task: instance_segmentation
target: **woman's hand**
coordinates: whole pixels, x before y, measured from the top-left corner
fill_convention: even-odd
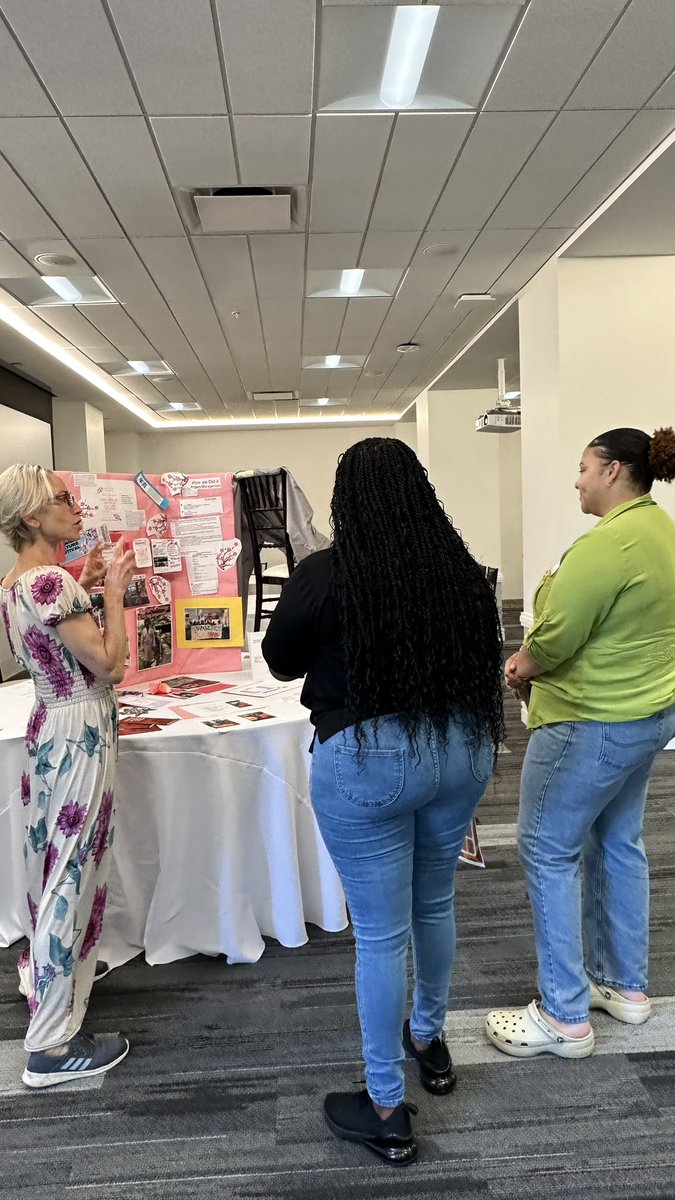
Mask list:
[[[116,545],[105,579],[105,593],[106,599],[116,600],[123,597],[131,581],[135,568],[135,557],[133,551],[124,551],[124,541],[119,541]]]
[[[107,572],[107,567],[103,558],[101,547],[97,545],[92,550],[86,558],[79,580],[81,586],[89,593],[93,588],[102,586]]]

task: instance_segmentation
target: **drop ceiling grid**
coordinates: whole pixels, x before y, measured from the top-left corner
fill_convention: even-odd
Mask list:
[[[298,371],[301,337],[305,353],[349,352],[377,355],[391,378],[367,385],[374,399],[411,375],[422,387],[445,342],[464,336],[465,325],[450,336],[450,294],[495,285],[505,298],[546,258],[557,237],[585,216],[675,124],[675,113],[654,106],[633,120],[636,104],[655,102],[672,62],[669,35],[675,33],[671,0],[641,0],[640,12],[618,0],[570,1],[562,17],[552,0],[533,0],[507,60],[450,173],[461,139],[454,135],[474,118],[448,113],[390,115],[318,113],[311,143],[315,0],[284,0],[284,22],[278,19],[278,0],[214,0],[191,0],[188,25],[185,0],[52,0],[50,23],[68,8],[72,19],[87,5],[82,34],[94,61],[106,54],[105,75],[97,95],[92,72],[78,80],[65,79],[69,48],[47,62],[35,0],[0,0],[1,8],[35,67],[32,76],[13,39],[0,40],[0,54],[26,110],[17,114],[0,80],[0,142],[16,173],[0,160],[0,232],[26,257],[26,240],[68,238],[128,305],[129,324],[101,311],[86,319],[114,346],[130,346],[137,338],[190,373],[190,386],[210,409],[219,399],[241,405],[245,389],[310,387],[312,396],[347,384],[350,373]],[[240,247],[234,257],[254,264],[240,275],[245,304],[210,264],[212,238],[187,238],[168,185],[211,186],[234,179],[238,159],[243,180],[303,184],[314,159],[307,261],[310,268],[353,266],[361,248],[360,265],[411,268],[394,301],[305,301],[302,329],[305,236],[278,234]],[[632,29],[640,45],[652,47],[631,87],[615,80]],[[463,259],[426,271],[421,250],[428,240],[460,244]],[[419,335],[425,344],[404,366],[395,353],[395,343]],[[227,112],[213,19],[214,11],[232,103],[231,117]],[[556,21],[561,29],[546,71],[546,50]],[[265,177],[266,164],[277,173],[286,164],[289,180]],[[38,75],[67,121],[56,116]],[[359,395],[359,375],[349,377],[349,390]],[[91,172],[66,132],[66,122]]]

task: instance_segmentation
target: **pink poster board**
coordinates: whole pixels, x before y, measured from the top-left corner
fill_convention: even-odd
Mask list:
[[[209,599],[238,596],[233,496],[232,475],[220,474],[187,476],[178,472],[144,476],[151,488],[169,503],[162,508],[140,487],[134,475],[59,471],[60,475],[83,509],[84,530],[107,526],[113,544],[122,538],[137,555],[137,563],[148,562],[148,554],[154,565],[137,565],[125,608],[125,622],[129,643],[129,666],[124,678],[124,686],[180,675],[236,671],[241,669],[241,649],[234,647],[178,647],[176,602],[194,596],[196,610],[208,613]],[[68,558],[64,546],[64,564],[77,578],[83,562],[83,557]]]

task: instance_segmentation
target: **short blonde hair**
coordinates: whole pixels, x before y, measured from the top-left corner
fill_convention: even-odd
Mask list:
[[[34,540],[34,532],[26,523],[24,518],[35,516],[54,498],[54,491],[49,479],[49,471],[42,466],[25,464],[14,464],[0,474],[0,530],[16,553],[20,553],[26,543]]]

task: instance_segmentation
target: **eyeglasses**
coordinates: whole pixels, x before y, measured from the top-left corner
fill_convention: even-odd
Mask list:
[[[54,496],[51,503],[56,504],[65,504],[70,508],[71,508],[78,503],[77,499],[72,493],[65,491]]]

